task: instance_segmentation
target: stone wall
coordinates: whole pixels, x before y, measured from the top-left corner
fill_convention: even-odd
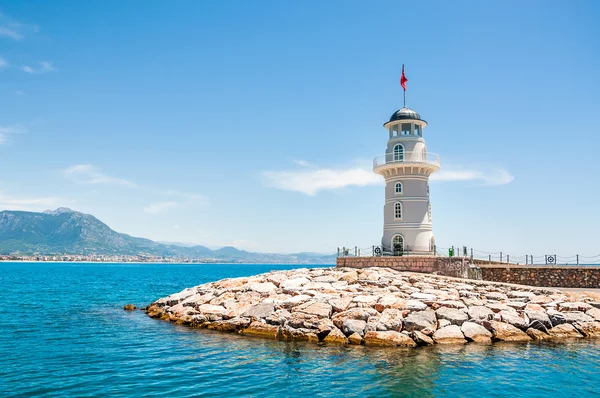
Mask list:
[[[561,267],[541,266],[507,266],[481,265],[481,273],[483,280],[492,281],[521,284],[534,286],[553,287],[584,288],[600,288],[600,267],[594,266],[582,266],[578,267],[566,266]]]
[[[377,267],[385,267],[400,271],[427,273],[432,273],[440,275],[459,277],[469,277],[469,264],[468,258],[456,257],[451,258],[445,257],[423,256],[391,256],[389,257],[343,257],[337,258],[336,267],[360,268]]]
[[[439,257],[402,256],[403,257],[341,257],[337,259],[337,267],[363,268],[372,267],[385,267],[400,271],[427,273],[457,277],[482,279],[486,281],[492,281],[544,287],[591,288],[600,288],[600,267],[594,266],[582,266],[578,267],[570,266],[528,266],[508,265],[504,263],[492,263],[485,261],[475,261],[480,270],[469,266],[469,258],[455,257]]]

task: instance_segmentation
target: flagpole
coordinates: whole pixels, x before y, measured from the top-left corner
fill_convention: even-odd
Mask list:
[[[404,107],[406,107],[406,90],[403,90],[404,102]]]

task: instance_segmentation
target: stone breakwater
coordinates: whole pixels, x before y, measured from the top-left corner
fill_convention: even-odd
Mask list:
[[[396,271],[388,268],[319,268],[272,272],[255,276],[221,280],[197,286],[158,300],[147,307],[146,311],[149,316],[187,326],[268,338],[354,345],[414,347],[420,345],[445,344],[460,344],[469,342],[520,341],[600,337],[600,303],[584,294],[577,298],[555,290]]]

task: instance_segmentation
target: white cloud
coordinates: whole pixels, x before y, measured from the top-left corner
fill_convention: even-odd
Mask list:
[[[332,169],[318,169],[291,171],[263,172],[263,176],[265,180],[265,185],[284,190],[300,192],[309,196],[313,196],[320,191],[337,189],[349,186],[359,186],[376,185],[384,183],[382,177],[369,170],[365,170],[360,168],[338,170]]]
[[[23,35],[18,32],[17,30],[10,28],[4,27],[0,27],[0,36],[2,36],[10,38],[15,40],[19,40],[23,39]]]
[[[357,167],[342,169],[327,169],[319,168],[305,161],[296,160],[295,163],[304,167],[303,169],[286,171],[268,171],[262,173],[264,185],[284,190],[299,192],[311,196],[316,195],[319,191],[332,190],[352,186],[367,186],[384,184],[383,178],[372,171],[363,167]],[[499,168],[488,170],[472,167],[448,166],[430,177],[432,181],[454,182],[459,181],[478,181],[487,186],[509,184],[514,178],[507,170]]]
[[[53,65],[49,62],[45,61],[41,61],[39,62],[38,62],[36,67],[33,67],[28,65],[24,65],[21,69],[23,71],[27,73],[34,74],[40,74],[49,72],[54,71],[56,70]]]
[[[0,57],[0,69],[4,69],[4,68],[8,67],[9,64],[8,63],[5,59]]]
[[[183,198],[192,201],[199,202],[208,203],[208,199],[206,196],[199,194],[184,192],[176,190],[169,190],[164,193],[168,196]]]
[[[65,178],[80,184],[99,185],[103,185],[120,186],[130,188],[137,188],[136,184],[128,180],[110,176],[105,174],[98,168],[89,164],[81,164],[69,167],[63,171]]]
[[[0,145],[8,142],[11,135],[18,134],[22,134],[27,133],[27,129],[24,125],[16,124],[18,125],[4,126],[0,126]]]
[[[179,203],[172,201],[166,201],[164,202],[159,202],[153,203],[143,208],[144,212],[151,214],[161,213],[173,208],[178,207]]]
[[[34,211],[40,211],[65,205],[67,200],[56,197],[15,197],[4,195],[0,193],[0,210],[11,210]]]
[[[457,181],[479,181],[486,185],[492,186],[499,185],[504,185],[513,181],[514,177],[506,170],[502,169],[482,170],[468,168],[454,167],[449,166],[446,169],[442,168],[442,170],[432,175],[430,179],[433,181],[452,182]]]

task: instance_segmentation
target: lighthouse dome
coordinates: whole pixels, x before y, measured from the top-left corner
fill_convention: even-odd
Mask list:
[[[396,121],[399,120],[409,120],[407,119],[416,120],[422,120],[419,114],[415,111],[409,108],[405,107],[403,107],[394,113],[390,118],[390,122]]]

